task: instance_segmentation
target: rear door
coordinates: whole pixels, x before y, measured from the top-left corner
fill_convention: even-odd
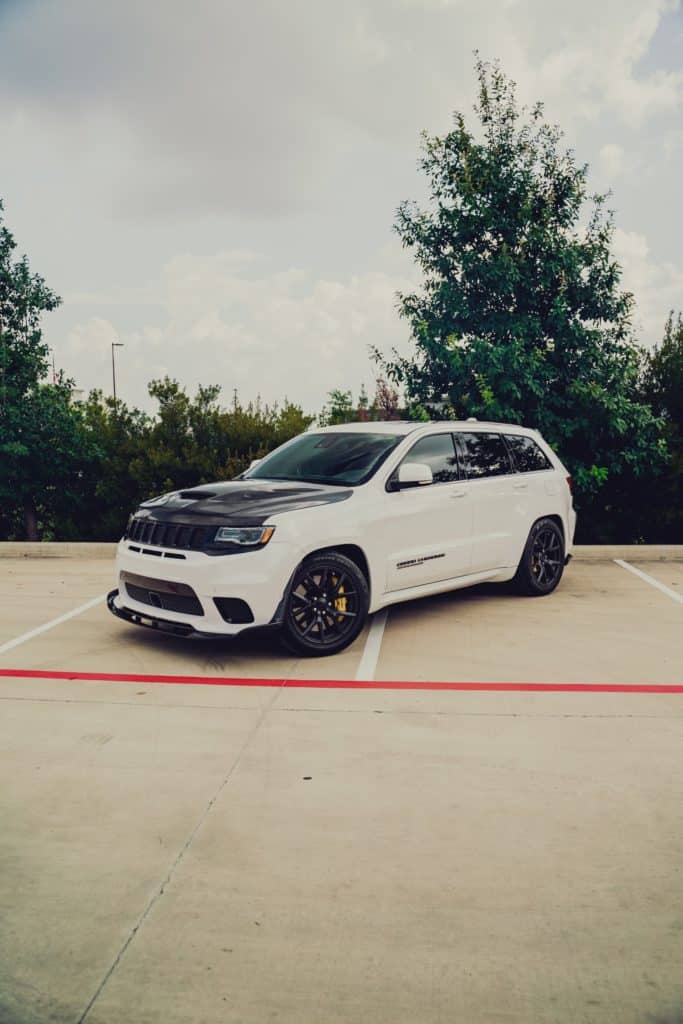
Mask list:
[[[521,556],[531,527],[536,520],[550,511],[557,511],[560,483],[566,484],[536,440],[529,435],[506,433],[504,437],[512,458],[513,464],[518,475],[514,485],[515,489],[514,514],[520,520],[517,539],[518,561]]]
[[[510,454],[501,433],[492,431],[457,431],[456,437],[461,451],[470,490],[469,496],[473,518],[471,572],[476,573],[514,565],[521,516],[519,504],[525,505],[524,489],[519,490]],[[521,514],[526,518],[526,510]]]
[[[395,591],[451,579],[469,573],[472,515],[469,499],[469,485],[462,478],[452,433],[440,432],[420,438],[401,461],[429,464],[433,475],[433,483],[399,490],[391,490],[398,471],[397,466],[388,480],[382,503],[383,513],[381,522],[377,524],[377,542],[386,556],[386,591]]]

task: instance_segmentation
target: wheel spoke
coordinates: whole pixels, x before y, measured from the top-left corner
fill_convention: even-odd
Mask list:
[[[339,591],[347,577],[345,573],[341,573],[337,578],[331,590],[331,594],[334,596],[339,596]],[[344,596],[347,596],[346,591]]]
[[[320,588],[318,584],[311,575],[308,575],[303,579],[302,583],[305,588],[307,593],[320,594]]]
[[[323,618],[331,632],[338,635],[341,633],[340,625],[337,621],[336,618],[330,615],[325,615]]]
[[[313,616],[310,622],[301,635],[303,639],[308,636],[311,632],[317,621],[316,617]]]

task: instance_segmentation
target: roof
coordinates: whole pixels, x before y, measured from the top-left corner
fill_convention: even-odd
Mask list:
[[[465,420],[411,421],[401,420],[399,421],[374,421],[354,422],[324,427],[313,426],[308,429],[312,432],[376,433],[400,435],[406,435],[424,428],[456,429],[465,430],[469,429],[513,432],[527,434],[536,434],[537,430],[517,424],[474,420]]]
[[[354,422],[323,427],[310,426],[310,432],[376,433],[400,435],[405,435],[426,424],[419,422],[402,420],[404,421],[374,421]]]

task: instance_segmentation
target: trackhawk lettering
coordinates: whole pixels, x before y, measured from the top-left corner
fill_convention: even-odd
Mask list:
[[[397,563],[396,568],[400,569],[422,565],[426,562],[437,559],[444,558],[446,553],[437,553],[439,554],[426,555],[418,558],[402,561]]]

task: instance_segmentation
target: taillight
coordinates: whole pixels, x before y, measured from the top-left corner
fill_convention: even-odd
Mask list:
[[[571,494],[572,492],[573,494],[573,480],[571,475],[565,477]]]

